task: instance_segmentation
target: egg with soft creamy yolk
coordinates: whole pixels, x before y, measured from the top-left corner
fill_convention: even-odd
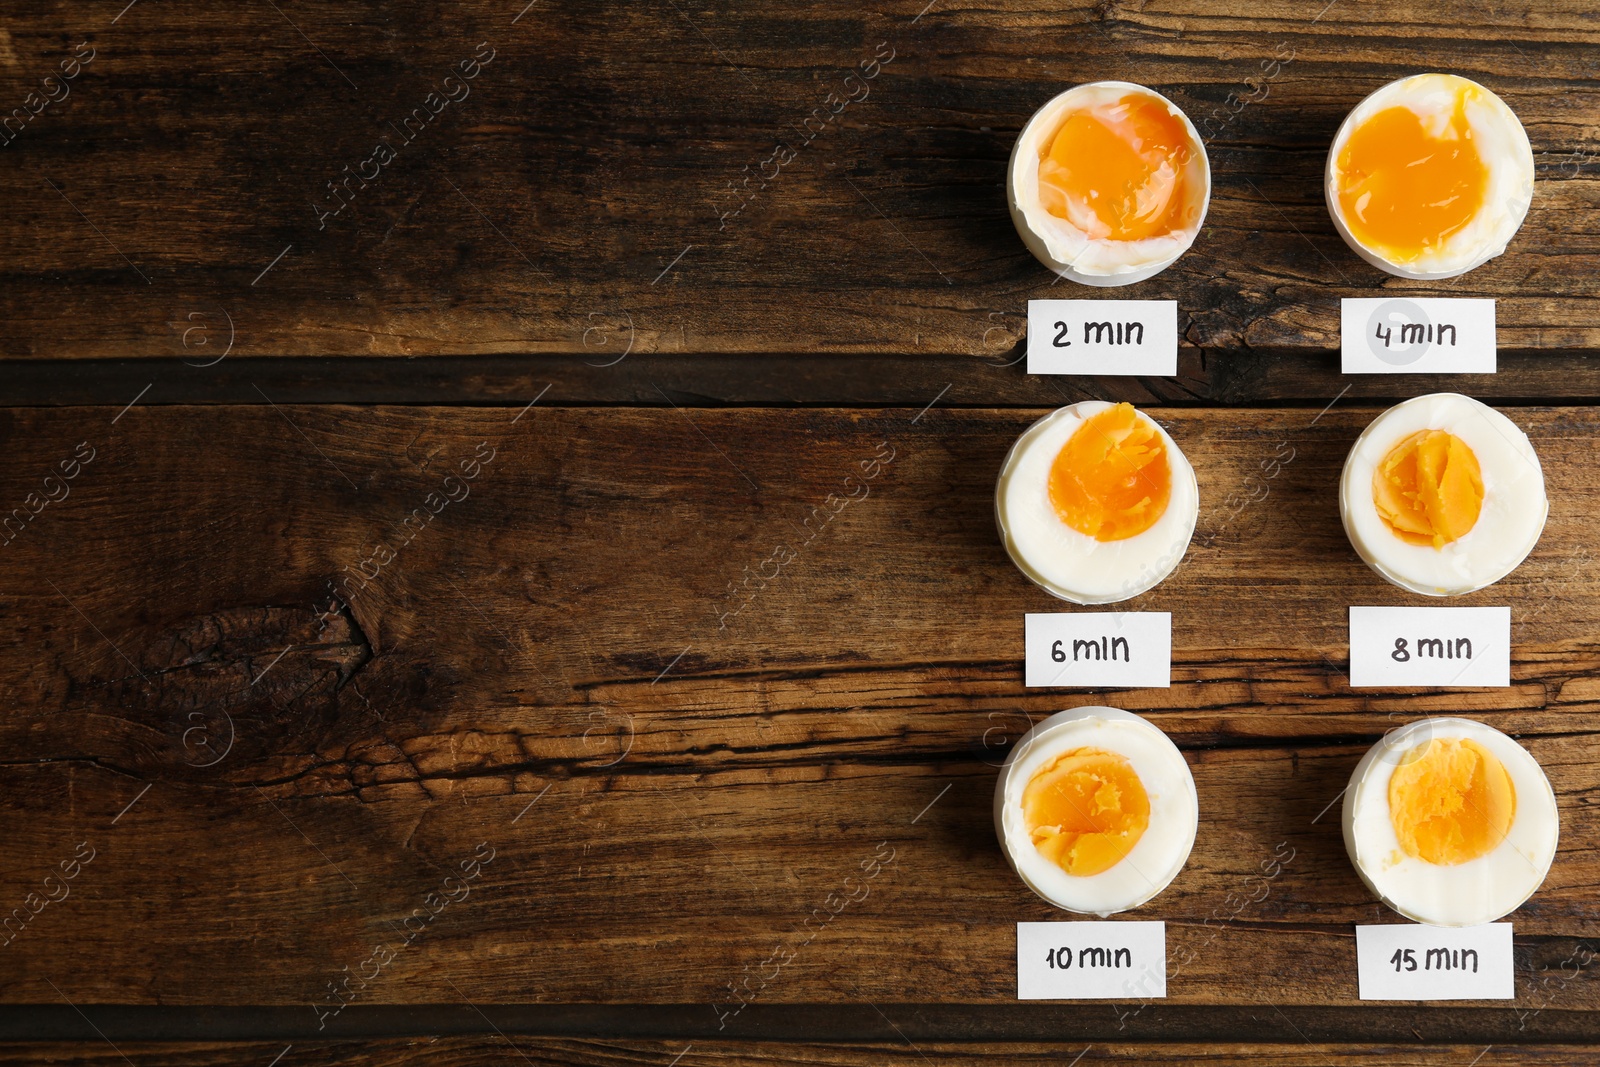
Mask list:
[[[1052,715],[1019,740],[1002,768],[995,794],[995,825],[1007,858],[1024,883],[1049,902],[1073,912],[1107,915],[1140,905],[1164,889],[1181,870],[1193,845],[1198,823],[1198,800],[1192,776],[1182,754],[1158,728],[1138,716],[1114,707],[1085,707]]]
[[[1369,262],[1389,272],[1410,278],[1444,278],[1460,274],[1503,252],[1521,224],[1531,201],[1534,173],[1532,150],[1518,118],[1497,95],[1475,82],[1455,75],[1425,74],[1389,83],[1354,108],[1334,139],[1328,162],[1324,191],[1335,226],[1351,248]]]
[[[1433,394],[1410,400],[1383,413],[1369,425],[1349,452],[1340,485],[1341,516],[1351,544],[1372,569],[1397,586],[1426,595],[1447,596],[1470,592],[1502,579],[1530,553],[1540,537],[1548,510],[1541,464],[1525,433],[1503,414],[1460,394]]]
[[[1043,105],[1021,130],[1009,165],[1008,190],[1013,219],[1025,243],[1042,262],[1065,277],[1090,285],[1121,285],[1148,278],[1170,264],[1191,245],[1199,231],[1209,203],[1210,171],[1202,141],[1182,110],[1165,97],[1143,86],[1124,82],[1098,82],[1076,86]]]
[[[1345,795],[1343,821],[1346,848],[1363,881],[1386,903],[1407,917],[1434,925],[1459,926],[1495,921],[1515,909],[1540,886],[1554,857],[1560,824],[1553,791],[1538,761],[1512,738],[1480,722],[1458,718],[1433,718],[1410,724],[1379,740],[1356,767]]]
[[[1052,412],[1024,432],[1008,454],[999,477],[996,494],[997,521],[1006,549],[1023,574],[1052,594],[1079,604],[1102,604],[1128,599],[1154,587],[1180,563],[1192,536],[1198,512],[1198,490],[1192,467],[1170,435],[1146,414],[1125,403],[1087,401]]]

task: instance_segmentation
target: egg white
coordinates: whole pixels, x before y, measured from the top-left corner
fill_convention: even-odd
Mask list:
[[[1137,907],[1161,892],[1180,872],[1193,846],[1198,826],[1198,800],[1192,774],[1180,751],[1161,730],[1135,714],[1108,707],[1085,707],[1053,714],[1022,737],[1003,765],[996,789],[994,809],[995,828],[1009,863],[1026,885],[1045,900],[1068,911],[1105,916]],[[1127,856],[1103,872],[1089,876],[1072,876],[1041,854],[1032,842],[1022,805],[1023,792],[1035,774],[1062,753],[1087,746],[1120,754],[1129,761],[1150,799],[1149,826]]]
[[[1005,460],[996,488],[997,524],[1006,549],[1024,575],[1055,596],[1078,604],[1106,604],[1128,599],[1154,587],[1178,566],[1192,537],[1198,514],[1198,489],[1192,466],[1167,432],[1141,411],[1138,417],[1156,429],[1164,443],[1171,470],[1171,495],[1165,512],[1149,529],[1120,541],[1099,541],[1066,525],[1050,502],[1048,488],[1050,469],[1058,453],[1084,421],[1114,405],[1104,401],[1087,401],[1059,409],[1036,422],[1020,436]]]
[[[1541,465],[1525,433],[1503,414],[1469,397],[1449,392],[1413,398],[1384,412],[1367,427],[1349,453],[1340,483],[1341,516],[1352,547],[1373,570],[1397,586],[1425,595],[1442,596],[1459,595],[1485,587],[1505,576],[1528,556],[1541,535],[1549,511]],[[1372,493],[1373,472],[1396,443],[1424,429],[1444,430],[1460,438],[1476,455],[1482,472],[1484,496],[1478,521],[1467,534],[1440,549],[1407,543],[1394,534],[1379,515]]]
[[[1183,111],[1162,95],[1146,87],[1127,82],[1107,81],[1081,84],[1052,98],[1031,117],[1020,132],[1008,165],[1008,197],[1013,220],[1022,239],[1036,257],[1059,274],[1084,284],[1104,286],[1129,284],[1152,276],[1172,263],[1191,246],[1205,219],[1211,188],[1209,162],[1201,138]],[[1077,226],[1046,211],[1039,194],[1039,165],[1041,153],[1071,112],[1114,103],[1132,93],[1157,101],[1182,123],[1188,137],[1190,153],[1184,164],[1188,194],[1200,207],[1192,227],[1170,233],[1131,241],[1092,237]]]
[[[1343,807],[1343,828],[1347,851],[1361,879],[1383,902],[1408,919],[1437,926],[1465,926],[1496,921],[1517,908],[1540,887],[1554,858],[1559,834],[1558,812],[1551,784],[1535,758],[1510,737],[1482,723],[1462,718],[1431,718],[1412,723],[1386,736],[1369,750],[1351,776]],[[1391,778],[1406,753],[1433,738],[1459,738],[1475,741],[1500,760],[1510,778],[1515,796],[1514,818],[1504,841],[1483,856],[1454,866],[1435,865],[1403,853],[1389,813],[1388,791]]]
[[[1325,199],[1335,227],[1347,244],[1368,263],[1397,276],[1416,279],[1442,279],[1462,274],[1503,253],[1511,238],[1518,232],[1531,203],[1534,181],[1534,162],[1529,140],[1518,118],[1498,96],[1486,88],[1460,76],[1429,73],[1393,81],[1366,97],[1349,115],[1337,133],[1329,153],[1325,178]],[[1406,106],[1422,118],[1425,128],[1444,130],[1454,112],[1456,99],[1463,87],[1475,87],[1479,93],[1465,105],[1465,115],[1480,156],[1489,172],[1484,204],[1474,219],[1438,247],[1406,262],[1395,261],[1362,243],[1349,230],[1338,193],[1344,175],[1337,161],[1351,133],[1377,112],[1395,106]]]

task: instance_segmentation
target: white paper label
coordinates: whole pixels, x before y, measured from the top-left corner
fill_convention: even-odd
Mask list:
[[[1171,376],[1177,373],[1177,302],[1169,300],[1030,300],[1028,307],[1027,370],[1031,374],[1107,375],[1150,375]]]
[[[1341,338],[1342,372],[1349,374],[1436,373],[1495,373],[1497,366],[1495,303],[1492,299],[1443,298],[1348,298],[1341,300]]]
[[[1069,613],[1030,613],[1025,615],[1025,687],[1082,687],[1168,688],[1171,683],[1171,612],[1073,612]]]
[[[1460,928],[1441,928],[1412,923],[1356,926],[1359,999],[1398,1001],[1514,999],[1515,995],[1512,923],[1496,923]]]
[[[1425,686],[1430,687],[1501,687],[1510,686],[1510,607],[1353,607],[1349,608],[1350,680],[1351,687]]]
[[[1017,922],[1017,994],[1019,1000],[1064,999],[1164,998],[1166,994],[1165,922],[1158,921]]]

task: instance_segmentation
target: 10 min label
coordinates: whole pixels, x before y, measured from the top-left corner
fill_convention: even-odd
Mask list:
[[[1165,923],[1158,921],[1085,921],[1017,922],[1017,953],[1018,999],[1051,999],[1159,998],[1166,996],[1166,962]]]

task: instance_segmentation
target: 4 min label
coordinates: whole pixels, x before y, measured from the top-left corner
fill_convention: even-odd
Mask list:
[[[1354,298],[1341,300],[1341,369],[1346,374],[1441,373],[1493,373],[1497,368],[1497,350],[1495,304],[1492,299],[1436,298]]]

